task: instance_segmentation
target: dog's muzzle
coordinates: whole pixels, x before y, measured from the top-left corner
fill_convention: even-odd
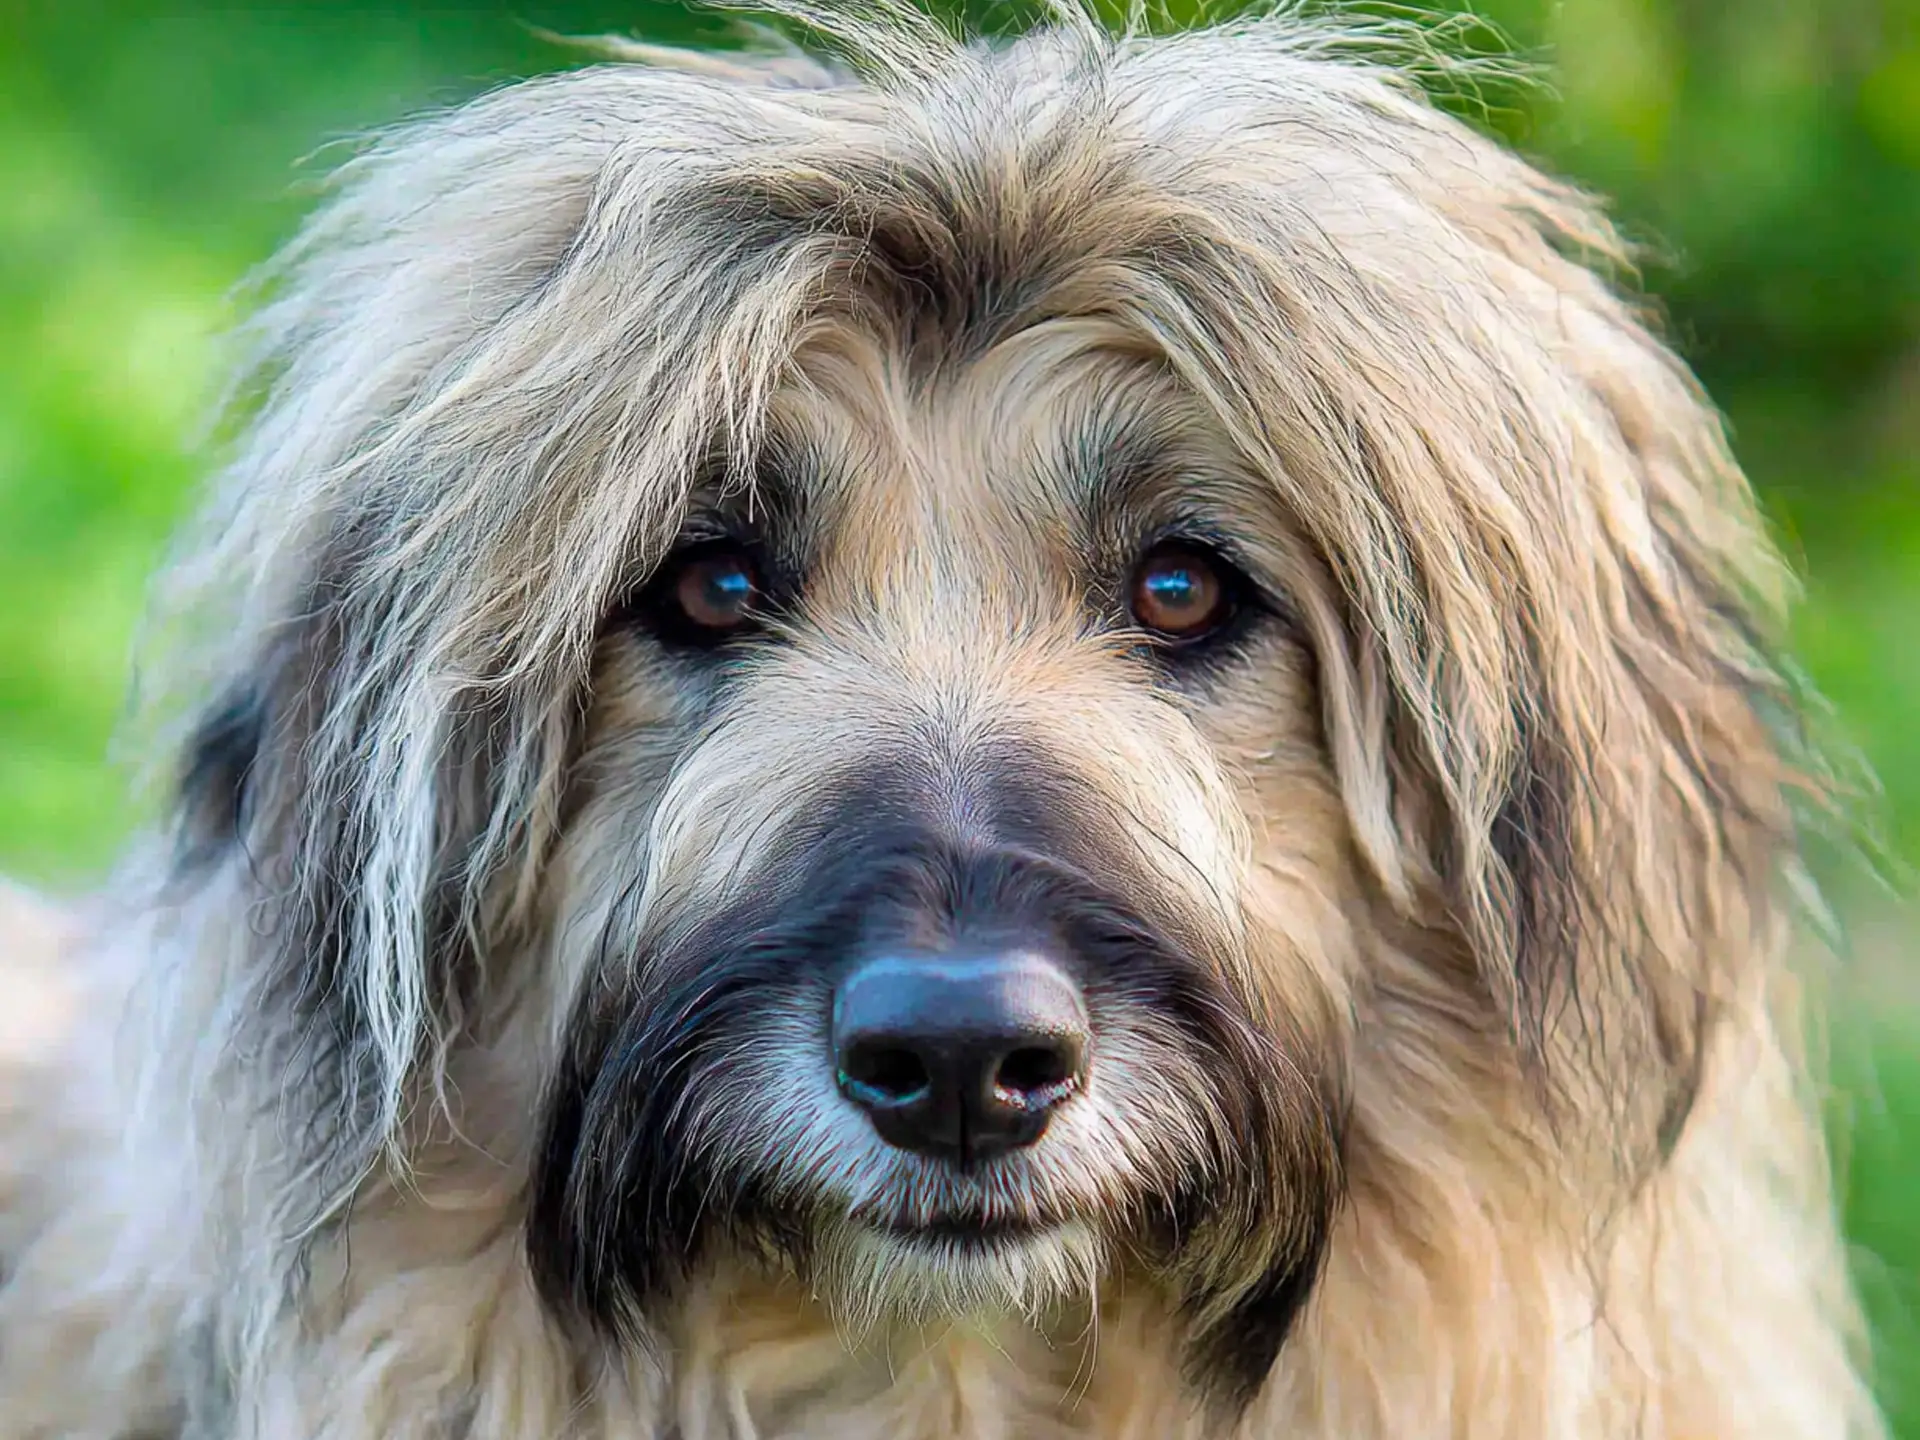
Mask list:
[[[529,1254],[547,1300],[615,1337],[646,1335],[655,1308],[718,1254],[798,1275],[846,1316],[954,1314],[1084,1296],[1111,1255],[1162,1274],[1185,1312],[1208,1319],[1189,1341],[1190,1362],[1242,1390],[1264,1372],[1310,1287],[1339,1193],[1336,1113],[1310,1079],[1320,1071],[1288,1032],[1259,1024],[1212,950],[1207,920],[1139,869],[1132,833],[1092,823],[1064,797],[1029,782],[996,805],[976,805],[971,833],[956,837],[918,794],[858,793],[767,843],[758,871],[693,918],[608,916],[605,968],[580,995],[552,1087],[528,1219]]]
[[[844,977],[834,994],[831,1035],[839,1092],[866,1111],[879,1135],[894,1147],[967,1167],[1037,1141],[1057,1108],[1070,1103],[1086,1082],[1091,1061],[1090,1023],[1081,990],[1060,967],[1038,952],[1016,951],[983,954],[883,955],[864,961]]]

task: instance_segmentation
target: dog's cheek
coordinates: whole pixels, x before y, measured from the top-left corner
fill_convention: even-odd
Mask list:
[[[1211,1403],[1232,1414],[1244,1411],[1260,1393],[1315,1291],[1333,1221],[1332,1207],[1316,1224],[1316,1237],[1304,1252],[1270,1268],[1213,1328],[1198,1335],[1188,1345],[1184,1366],[1190,1382]]]
[[[617,1340],[645,1340],[642,1319],[698,1254],[698,1176],[676,1116],[682,1105],[674,1073],[687,1068],[683,1045],[674,1045],[674,1026],[691,1040],[694,1019],[678,1006],[662,1015],[586,1015],[579,1020],[547,1102],[532,1184],[527,1236],[530,1262],[542,1294],[557,1313]]]
[[[1114,1067],[1103,1099],[1122,1133],[1145,1132],[1155,1137],[1151,1153],[1139,1157],[1143,1230],[1131,1238],[1166,1288],[1186,1327],[1184,1367],[1194,1390],[1227,1413],[1240,1411],[1260,1389],[1313,1294],[1344,1198],[1342,1069],[1334,1038],[1287,1025],[1269,1032],[1238,1010],[1218,977],[1197,973],[1133,977],[1124,1007],[1108,1002],[1110,1028],[1104,1051]]]
[[[646,1342],[646,1320],[727,1240],[758,1244],[803,1232],[809,1200],[768,1157],[793,1154],[794,1138],[769,1120],[788,1094],[775,1085],[742,1083],[740,1057],[769,1049],[769,1014],[801,1026],[820,1000],[797,978],[792,956],[777,947],[728,953],[714,949],[714,935],[738,920],[724,917],[682,941],[683,953],[646,965],[616,958],[577,1010],[567,1051],[547,1101],[529,1207],[528,1244],[536,1279],[554,1309],[613,1339]]]

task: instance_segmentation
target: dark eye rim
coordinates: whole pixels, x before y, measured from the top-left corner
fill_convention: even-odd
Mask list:
[[[641,628],[664,645],[681,650],[712,651],[762,631],[773,610],[766,566],[753,544],[736,536],[697,537],[675,547],[636,590],[614,607],[607,624],[613,628]],[[707,626],[693,619],[678,602],[674,591],[687,566],[725,555],[738,555],[754,577],[757,602],[734,626]]]
[[[1265,608],[1257,585],[1225,545],[1211,536],[1173,530],[1154,537],[1141,547],[1127,572],[1121,596],[1121,607],[1128,621],[1152,649],[1172,657],[1195,654],[1239,633],[1253,616]],[[1207,562],[1222,589],[1216,618],[1211,624],[1184,635],[1146,625],[1135,615],[1132,598],[1139,577],[1154,558],[1171,553],[1191,555]]]

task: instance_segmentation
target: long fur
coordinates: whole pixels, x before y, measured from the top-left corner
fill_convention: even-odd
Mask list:
[[[1279,15],[1177,36],[1112,35],[1075,9],[1010,44],[963,44],[909,10],[788,7],[837,57],[701,58],[630,45],[613,62],[507,88],[374,143],[277,265],[249,330],[234,458],[161,594],[162,713],[184,724],[170,824],[133,847],[106,900],[72,923],[61,1035],[7,1051],[0,1095],[0,1436],[242,1440],[665,1436],[870,1437],[1877,1437],[1803,1046],[1794,799],[1820,784],[1773,650],[1789,588],[1711,409],[1616,284],[1628,258],[1597,206],[1429,105],[1410,80],[1430,55],[1417,30]],[[1052,924],[1086,966],[1101,1069],[1043,1142],[979,1182],[887,1154],[836,1096],[814,1052],[831,957],[880,912],[961,922],[972,904]],[[650,577],[696,521],[753,527],[801,581],[764,645],[705,671],[631,624]],[[1141,535],[1194,524],[1223,535],[1269,600],[1206,670],[1157,669],[1107,603]],[[986,1249],[918,1225],[1030,1226]]]

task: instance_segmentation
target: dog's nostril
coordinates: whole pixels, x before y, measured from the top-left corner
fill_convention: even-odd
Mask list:
[[[841,1068],[844,1079],[868,1092],[872,1098],[883,1103],[904,1104],[924,1094],[932,1080],[924,1061],[909,1048],[882,1043],[856,1043],[845,1055]]]
[[[1010,1052],[1001,1062],[993,1079],[994,1088],[1016,1103],[1050,1103],[1075,1082],[1076,1060],[1066,1044],[1023,1047]]]

